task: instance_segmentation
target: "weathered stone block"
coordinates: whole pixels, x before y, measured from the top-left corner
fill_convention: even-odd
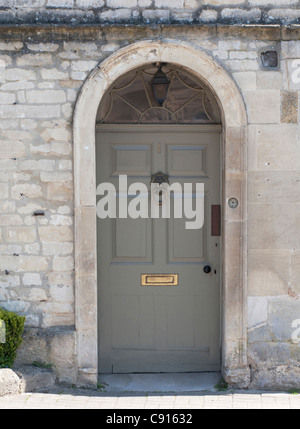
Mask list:
[[[248,204],[248,243],[249,249],[290,249],[297,248],[300,238],[300,220],[299,218],[296,204],[291,203],[287,204]]]
[[[298,121],[298,94],[297,92],[287,91],[283,91],[281,94],[281,122],[284,123],[297,123]]]
[[[7,368],[4,368],[0,369],[0,398],[1,396],[10,395],[15,395],[19,393],[20,387],[20,380],[16,373],[12,370]]]
[[[43,104],[47,103],[52,104],[61,103],[66,101],[66,95],[64,91],[60,90],[49,90],[41,91],[36,90],[34,91],[28,91],[26,96],[29,103],[36,104]]]
[[[248,113],[250,123],[265,124],[271,123],[273,124],[280,123],[280,91],[272,90],[266,91],[265,89],[260,91],[245,91],[244,94],[246,102]],[[257,101],[259,97],[260,102]]]
[[[24,273],[22,280],[24,285],[27,286],[37,285],[35,286],[42,285],[42,283],[41,278],[39,273],[26,273],[25,275]]]
[[[25,183],[27,184],[20,184],[16,185],[11,188],[11,195],[12,199],[20,200],[24,195],[27,198],[35,198],[42,197],[43,194],[41,186],[33,184],[29,184]]]
[[[283,249],[250,249],[248,257],[248,290],[250,296],[270,296],[287,294],[290,280],[290,251]]]
[[[38,231],[41,241],[46,242],[57,242],[72,241],[73,239],[73,235],[72,230],[70,227],[64,226],[40,226],[42,227],[38,227]]]
[[[5,239],[9,242],[33,242],[35,241],[37,237],[35,228],[33,227],[23,226],[25,227],[16,227],[12,228],[10,227],[5,229]]]
[[[249,296],[248,299],[248,327],[250,328],[258,326],[266,323],[268,319],[268,296],[258,297]]]
[[[293,334],[296,329],[293,323],[296,320],[300,320],[300,301],[297,296],[293,297],[287,296],[280,297],[276,297],[270,298],[269,311],[269,321],[270,331],[275,341],[291,341],[293,337]],[[300,344],[300,337],[299,342]]]

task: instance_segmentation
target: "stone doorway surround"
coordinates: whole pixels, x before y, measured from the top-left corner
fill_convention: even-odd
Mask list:
[[[247,320],[246,316],[247,278],[247,212],[246,183],[247,116],[243,99],[235,83],[227,71],[220,66],[212,56],[192,44],[171,40],[166,41],[149,41],[137,42],[119,50],[101,63],[88,77],[82,88],[77,101],[74,114],[74,175],[75,197],[75,310],[76,332],[76,350],[78,370],[78,386],[96,386],[98,377],[97,296],[96,190],[95,128],[97,111],[102,98],[109,86],[118,78],[127,72],[148,63],[167,62],[182,66],[207,84],[214,94],[222,115],[223,139],[223,164],[222,168],[223,192],[222,200],[223,220],[223,242],[221,314],[222,326],[222,354],[221,361],[223,377],[231,384],[237,387],[246,387],[250,380],[250,373],[247,361]],[[230,209],[227,202],[233,196],[240,201],[237,209]]]

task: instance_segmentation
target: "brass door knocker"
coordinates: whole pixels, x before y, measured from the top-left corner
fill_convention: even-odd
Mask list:
[[[168,198],[168,194],[167,190],[169,183],[169,175],[159,171],[151,176],[151,193],[155,203],[162,205],[166,200]]]

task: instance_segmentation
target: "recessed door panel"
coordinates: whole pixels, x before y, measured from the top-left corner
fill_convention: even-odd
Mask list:
[[[151,168],[151,145],[135,144],[136,145],[124,144],[116,144],[112,143],[110,146],[111,158],[111,174],[114,176],[122,174],[126,174],[132,176],[146,176],[150,174]]]
[[[112,229],[113,251],[113,255],[112,262],[127,262],[131,263],[138,262],[151,262],[152,258],[152,244],[151,219],[130,219],[132,218],[122,219],[117,218],[112,220]]]
[[[195,230],[191,229],[187,230],[186,225],[187,219],[177,219],[171,218],[169,222],[168,235],[169,255],[168,259],[170,263],[190,262],[188,263],[202,263],[205,259],[205,232],[203,228]]]
[[[181,145],[168,145],[168,162],[169,174],[173,176],[198,177],[206,175],[205,160],[206,162],[206,147],[200,144],[196,145],[187,145],[183,144]]]

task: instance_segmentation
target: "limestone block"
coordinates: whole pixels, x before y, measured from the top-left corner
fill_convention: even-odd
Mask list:
[[[74,296],[73,287],[71,286],[65,286],[53,285],[51,286],[50,287],[50,295],[52,300],[56,302],[62,302],[71,303],[71,305],[74,301]]]
[[[54,43],[37,43],[35,44],[31,43],[27,43],[27,46],[29,50],[36,52],[55,52],[58,50],[59,46],[58,44]]]
[[[28,292],[29,292],[27,297],[24,297],[24,300],[27,300],[31,302],[43,302],[48,300],[45,290],[44,290],[40,288],[31,287]]]
[[[252,22],[259,21],[261,17],[261,9],[259,8],[254,8],[247,10],[240,8],[223,8],[221,12],[221,17],[226,20],[235,21],[239,22],[241,20],[248,22]]]
[[[19,393],[20,385],[20,380],[16,373],[12,370],[7,368],[4,368],[0,369],[0,398],[1,396],[10,395],[15,395]]]
[[[201,2],[203,3],[201,4],[206,5],[210,5],[221,6],[230,4],[234,5],[236,4],[240,4],[243,2],[240,0],[230,0],[230,2],[227,0],[205,0]]]
[[[54,105],[50,106],[46,104],[38,106],[20,105],[0,105],[0,118],[6,119],[13,118],[27,119],[30,118],[56,118],[60,117],[61,110],[59,105]],[[44,102],[47,103],[47,101],[45,98]]]
[[[282,89],[283,79],[282,73],[277,71],[273,71],[267,70],[269,71],[258,71],[257,74],[257,89],[262,90],[266,90],[268,89],[273,90],[277,89],[280,90]]]
[[[24,67],[22,66],[37,67],[51,65],[52,65],[52,56],[49,54],[40,53],[36,53],[34,54],[27,54],[19,56],[16,61],[17,66]]]
[[[37,271],[35,272],[46,271],[49,267],[49,259],[45,257],[36,256],[30,255],[26,256],[21,256],[17,259],[20,259],[20,270],[25,272],[30,271]]]
[[[107,0],[107,6],[113,8],[127,8],[136,7],[137,5],[137,0]]]
[[[73,243],[63,242],[52,242],[48,243],[43,241],[42,246],[42,252],[45,256],[58,255],[66,255],[72,253],[73,249]]]
[[[52,286],[56,287],[57,286],[66,286],[73,287],[74,278],[73,277],[73,272],[54,272],[52,271],[47,273],[47,277],[50,287]]]
[[[40,226],[42,227],[38,227],[38,231],[41,241],[46,242],[58,242],[73,241],[73,235],[72,230],[70,227],[66,226]]]
[[[74,260],[72,256],[68,256],[64,257],[54,256],[53,263],[53,270],[56,271],[71,271],[74,267]]]
[[[29,81],[36,80],[37,78],[36,72],[32,70],[25,69],[19,68],[7,68],[5,72],[5,76],[6,80],[11,81]]]
[[[183,9],[184,7],[184,0],[155,0],[155,7],[160,8],[179,9]]]
[[[28,198],[36,198],[44,196],[42,190],[41,186],[33,184],[25,183],[27,184],[20,184],[12,186],[11,191],[11,195],[12,199],[19,200],[24,196]]]
[[[141,7],[147,7],[151,6],[152,0],[138,0],[138,6]]]
[[[4,183],[0,183],[0,200],[7,199],[8,197],[8,184]]]
[[[245,100],[248,113],[249,122],[261,124],[262,123],[266,124],[271,123],[273,124],[280,123],[280,91],[274,90],[261,90],[259,91],[244,91]]]
[[[0,159],[6,159],[17,158],[21,157],[25,154],[26,148],[25,144],[23,142],[19,141],[0,141]]]
[[[59,172],[54,173],[44,172],[45,171],[41,172],[40,177],[42,182],[47,182],[62,183],[71,182],[73,178],[72,173],[67,172],[63,173],[64,172],[57,173]]]
[[[42,313],[42,323],[41,327],[45,328],[57,326],[74,326],[74,311],[73,307],[70,303],[62,302],[58,303],[54,302],[42,302],[37,306]]]
[[[33,160],[29,159],[31,160],[26,160],[19,163],[19,168],[22,170],[36,170],[51,171],[54,169],[55,165],[55,161],[53,160],[41,159],[43,160]]]
[[[23,223],[23,222],[22,218],[18,215],[14,214],[15,215],[0,215],[0,226],[22,225]]]
[[[76,0],[76,2],[77,6],[81,9],[98,8],[103,7],[104,4],[104,0]]]
[[[34,285],[39,286],[37,285],[42,285],[42,281],[39,273],[26,273],[25,275],[24,273],[22,280],[24,285],[26,286],[30,286]]]
[[[252,296],[271,296],[287,294],[290,280],[290,251],[287,249],[251,249],[248,253],[248,293]]]
[[[300,295],[300,250],[293,250],[291,253],[291,289],[295,291],[297,293],[296,294]],[[299,317],[300,319],[300,315],[299,313]]]
[[[83,72],[90,71],[94,69],[97,66],[98,62],[96,61],[72,61],[72,63],[71,67],[73,71],[78,72],[76,71]]]
[[[256,76],[256,72],[252,71],[247,71],[249,72],[237,72],[233,73],[233,77],[236,81],[239,87],[243,90],[256,90],[256,80],[257,80]]]
[[[283,91],[281,97],[281,122],[284,123],[297,123],[298,121],[298,93],[295,91]]]
[[[56,378],[56,376],[53,370],[38,367],[31,365],[23,366],[17,368],[16,372],[20,378],[20,393],[29,392],[41,391],[41,389],[48,389],[54,386]]]
[[[72,8],[74,5],[74,0],[47,0],[47,5],[48,7],[61,8]]]
[[[268,169],[273,170],[300,170],[300,149],[297,136],[298,134],[298,129],[297,125],[291,124],[282,124],[280,125],[262,125],[257,128],[257,168],[260,170],[264,170]]]
[[[72,200],[73,194],[73,188],[71,184],[69,183],[49,183],[47,186],[47,199],[49,200],[60,201],[69,202]]]
[[[142,12],[142,14],[143,18],[147,21],[159,20],[162,21],[168,21],[170,16],[169,10],[164,9],[158,10],[153,10],[147,9]]]
[[[0,93],[0,104],[5,104],[3,105],[11,104],[15,103],[16,99],[16,98],[15,94],[11,93],[3,92],[4,93]]]
[[[209,10],[203,10],[200,14],[199,19],[204,22],[212,22],[217,20],[217,15],[218,17],[217,11],[208,9]]]
[[[16,366],[22,365],[31,364],[35,361],[46,363],[50,363],[49,359],[49,355],[47,341],[46,333],[43,335],[41,335],[41,331],[37,328],[25,327],[22,337],[23,341],[20,346],[17,353],[17,357],[15,363]]]
[[[264,324],[267,322],[268,316],[268,297],[255,297],[249,296],[247,301],[248,305],[248,327],[250,328],[255,326]]]
[[[68,79],[68,73],[59,71],[60,70],[53,68],[55,69],[42,69],[41,72],[42,78],[46,80],[53,80]]]
[[[15,201],[0,201],[0,212],[3,213],[11,213],[15,212],[16,208],[16,204]],[[1,198],[1,183],[0,185],[0,200]]]
[[[22,49],[24,45],[23,43],[19,41],[7,42],[1,41],[0,44],[0,51],[18,51]]]
[[[36,239],[36,231],[34,227],[26,226],[22,227],[15,227],[11,228],[11,227],[6,228],[5,233],[5,239],[9,242],[34,242]]]
[[[65,226],[69,225],[69,226],[73,224],[73,218],[69,216],[67,216],[60,214],[54,214],[56,215],[52,215],[50,219],[50,224],[55,225],[65,225]]]
[[[269,171],[252,171],[248,172],[248,201],[254,203],[290,203],[288,202],[300,203],[300,175],[298,171],[277,171],[271,170]]]
[[[66,95],[64,91],[60,90],[44,90],[46,91],[38,90],[34,90],[32,91],[28,91],[27,94],[27,99],[29,103],[36,104],[54,104],[64,102],[66,101]]]
[[[47,154],[55,156],[65,155],[69,155],[70,154],[72,149],[70,144],[68,143],[46,143],[48,144],[38,145],[30,145],[30,149],[31,153],[36,154]]]
[[[70,330],[69,333],[66,329],[66,331],[54,336],[50,340],[50,356],[51,360],[54,364],[56,373],[59,381],[62,381],[70,383],[74,383],[76,380],[76,374],[75,351],[75,333]]]
[[[298,213],[298,206],[292,203],[286,204],[268,204],[248,204],[248,243],[249,249],[290,249],[298,247],[300,239],[300,221]]]
[[[269,322],[270,330],[272,334],[275,341],[289,341],[297,337],[300,344],[300,340],[299,335],[295,335],[297,327],[294,321],[300,320],[300,300],[292,297],[286,296],[282,296],[278,297],[274,297],[270,298],[269,311]]]

